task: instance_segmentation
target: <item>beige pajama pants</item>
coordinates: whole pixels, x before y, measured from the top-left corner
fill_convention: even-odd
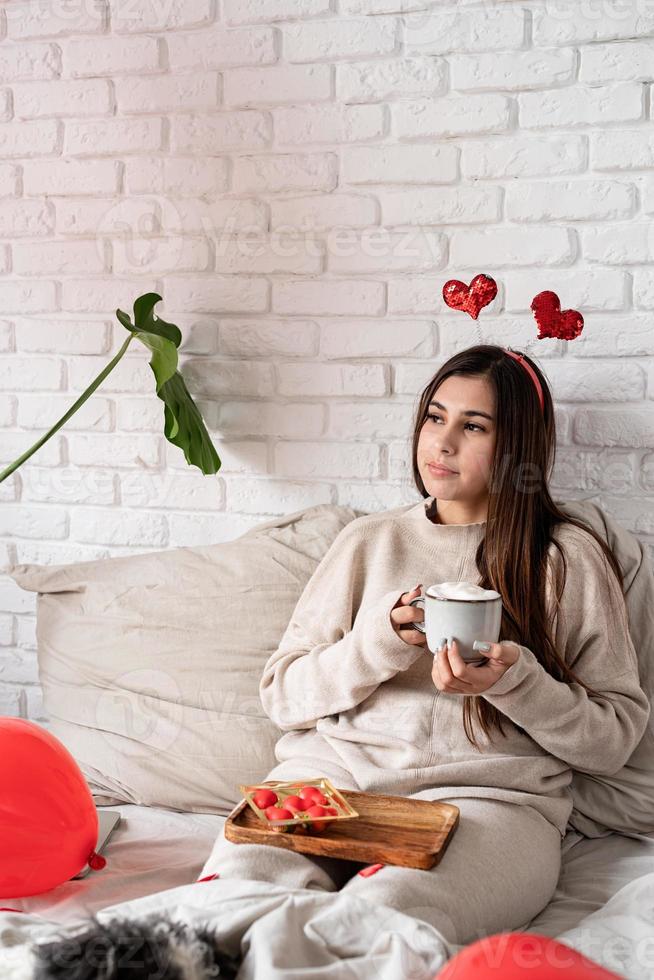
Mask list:
[[[524,928],[547,904],[555,892],[561,865],[561,837],[558,829],[531,806],[478,797],[449,797],[446,801],[460,808],[460,822],[440,863],[428,870],[386,865],[367,878],[357,874],[366,864],[304,854],[269,845],[231,843],[221,832],[198,878],[217,873],[222,878],[263,880],[293,888],[343,892],[380,906],[386,906],[432,924],[449,944],[464,945],[494,933]],[[289,776],[287,763],[275,767],[265,779],[289,779],[316,778],[315,772],[293,770],[294,776]],[[340,789],[356,788],[348,774],[326,771],[321,767],[320,775],[329,776]]]

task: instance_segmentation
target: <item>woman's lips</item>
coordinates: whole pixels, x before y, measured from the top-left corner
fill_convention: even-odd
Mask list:
[[[450,477],[454,476],[458,474],[448,470],[435,466],[428,464],[428,468],[433,475],[439,477]]]

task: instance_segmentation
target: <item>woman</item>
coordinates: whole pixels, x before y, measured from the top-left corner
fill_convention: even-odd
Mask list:
[[[494,932],[525,927],[552,898],[559,874],[561,841],[572,809],[571,770],[599,774],[620,770],[645,731],[651,707],[639,684],[636,655],[629,635],[619,563],[604,541],[591,529],[567,516],[554,504],[546,484],[553,465],[556,441],[553,404],[545,377],[531,359],[492,345],[479,345],[453,355],[427,384],[417,406],[412,447],[413,476],[424,501],[355,519],[340,532],[305,588],[279,647],[264,667],[259,693],[267,714],[284,732],[275,749],[279,764],[265,778],[289,780],[328,776],[340,788],[451,802],[460,809],[460,824],[440,863],[428,871],[386,865],[372,877],[360,877],[354,863],[303,855],[267,845],[234,845],[220,837],[201,874],[255,878],[301,887],[345,891],[429,921],[452,943],[464,944]],[[499,643],[491,644],[482,666],[464,664],[454,642],[430,654],[424,635],[412,626],[425,615],[410,603],[424,584],[465,580],[500,593],[504,606]],[[444,465],[452,472],[441,476],[432,465]]]

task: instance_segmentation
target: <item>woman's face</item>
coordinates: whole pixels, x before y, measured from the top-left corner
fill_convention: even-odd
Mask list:
[[[488,498],[489,476],[496,443],[495,407],[493,391],[487,379],[464,376],[449,376],[437,389],[427,410],[428,416],[420,431],[417,452],[417,463],[425,487],[429,495],[438,498],[440,517],[463,518],[462,523],[474,520],[485,520]],[[439,475],[430,468],[430,464],[442,463],[455,472],[450,475]],[[469,415],[465,412],[486,413]]]

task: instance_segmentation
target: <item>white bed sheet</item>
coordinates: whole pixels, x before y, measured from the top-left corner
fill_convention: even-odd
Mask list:
[[[276,897],[277,888],[258,883],[220,882],[194,884],[226,817],[208,814],[194,814],[134,805],[116,807],[122,818],[104,851],[108,866],[84,879],[66,882],[44,895],[20,899],[0,899],[0,904],[23,913],[0,912],[0,963],[4,963],[2,946],[25,944],[93,913],[124,906],[124,913],[137,916],[155,908],[182,915],[206,905],[214,917],[216,908],[238,908],[241,919],[253,903],[267,909],[277,902],[281,910],[285,896]],[[592,841],[570,830],[562,845],[562,873],[553,899],[537,917],[520,928],[561,939],[628,980],[650,980],[654,975],[654,917],[651,928],[641,910],[654,909],[654,834],[629,837],[616,834]],[[306,907],[308,916],[331,916],[328,895],[295,892],[293,903],[299,929],[299,908]],[[392,925],[394,940],[411,943],[411,931],[406,916],[397,916]],[[9,958],[4,964],[5,977],[27,978],[16,961],[16,974],[11,971]],[[382,976],[361,962],[361,972],[352,971],[352,977]],[[273,941],[262,925],[258,942],[263,946]],[[344,930],[338,910],[334,905],[334,929]],[[653,937],[651,948],[644,949],[643,929]],[[290,976],[282,969],[274,976]],[[434,964],[440,954],[432,950]],[[345,922],[352,917],[346,909]]]
[[[90,915],[107,906],[195,882],[225,821],[225,816],[174,811],[168,809],[129,804],[105,808],[121,815],[121,821],[114,830],[103,852],[107,862],[104,869],[90,872],[87,877],[68,881],[43,894],[24,898],[0,897],[0,907],[10,907],[24,913],[43,916],[50,921],[67,924]]]
[[[575,928],[588,916],[599,910],[626,885],[643,876],[654,873],[654,834],[627,836],[612,834],[603,838],[589,839],[570,829],[562,844],[562,868],[555,893],[545,909],[529,923],[529,929],[554,938]],[[650,977],[654,978],[654,964]]]

